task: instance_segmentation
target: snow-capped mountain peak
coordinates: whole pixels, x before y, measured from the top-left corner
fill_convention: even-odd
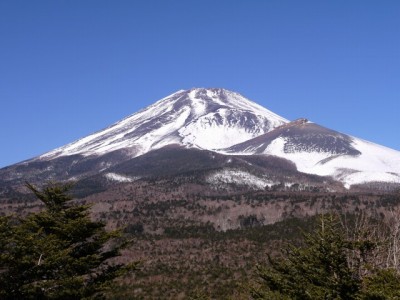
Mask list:
[[[189,90],[180,90],[131,115],[107,128],[67,145],[42,155],[40,159],[45,159],[76,154],[85,155],[99,155],[122,149],[129,152],[132,157],[146,153],[152,150],[171,144],[179,144],[184,146],[210,150],[218,148],[226,148],[265,133],[289,121],[247,99],[240,94],[219,88],[208,89],[204,88],[194,88]]]
[[[260,157],[271,160],[279,159],[279,165],[291,165],[291,171],[334,178],[348,187],[365,183],[386,182],[388,187],[400,184],[400,152],[359,139],[321,126],[303,118],[291,122],[235,92],[219,88],[194,88],[189,90],[180,90],[102,130],[62,147],[21,163],[31,173],[33,178],[51,179],[56,178],[80,178],[109,170],[107,180],[127,181],[133,179],[120,174],[112,169],[116,165],[145,157],[147,153],[160,148],[149,155],[169,152],[163,159],[170,160],[171,153],[166,149],[173,149],[172,154],[183,147],[190,152],[202,153],[198,150],[210,150],[215,154],[243,156],[257,155],[253,158],[257,161]],[[19,180],[24,174],[10,167],[11,175],[2,175],[9,180]]]

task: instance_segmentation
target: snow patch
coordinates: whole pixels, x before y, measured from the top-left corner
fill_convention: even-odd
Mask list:
[[[109,173],[105,174],[105,176],[106,178],[112,181],[123,182],[132,182],[137,180],[141,178],[139,177],[131,177],[115,173]]]
[[[276,184],[276,183],[266,179],[258,177],[250,173],[244,171],[233,169],[224,169],[208,176],[206,180],[207,182],[215,185],[224,184],[234,184],[247,186],[251,187],[255,189],[264,189],[268,186],[269,187]]]
[[[329,152],[298,152],[284,153],[284,147],[286,142],[285,138],[280,137],[272,141],[263,153],[288,159],[296,164],[298,171],[323,176],[330,176],[340,181],[348,188],[352,185],[366,183],[376,181],[400,183],[400,152],[395,150],[356,138],[352,137],[351,145],[362,153],[359,155],[336,155]]]
[[[342,179],[346,188],[350,188],[353,185],[366,183],[371,182],[379,182],[396,183],[400,183],[400,175],[384,172],[377,172],[363,171],[361,172],[355,172],[348,175]]]

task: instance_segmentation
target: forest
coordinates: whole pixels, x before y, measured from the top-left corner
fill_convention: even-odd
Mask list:
[[[111,228],[106,220],[92,215],[93,204],[77,201],[71,194],[73,187],[69,184],[49,183],[40,189],[27,183],[30,193],[41,202],[40,208],[25,215],[7,214],[0,217],[0,299],[396,299],[400,298],[400,211],[396,209],[399,198],[398,192],[380,198],[380,207],[385,207],[385,213],[370,213],[380,211],[377,207],[362,209],[343,210],[332,209],[338,205],[330,205],[326,211],[308,216],[288,216],[282,220],[268,224],[256,214],[238,215],[238,227],[225,230],[218,229],[213,222],[200,223],[192,221],[176,222],[170,219],[163,224],[163,230],[150,230],[144,219],[162,222],[169,211],[188,206],[192,209],[202,209],[201,205],[183,201],[164,201],[160,203],[150,202],[133,212],[138,222],[127,222],[122,226]],[[255,195],[236,198],[242,202],[250,201],[256,207],[258,201],[264,202],[266,195]],[[347,195],[348,201],[369,206],[364,197]],[[287,194],[292,206],[300,205],[294,194]],[[122,213],[109,212],[116,218],[123,217]],[[270,194],[271,201],[276,198],[276,194]]]

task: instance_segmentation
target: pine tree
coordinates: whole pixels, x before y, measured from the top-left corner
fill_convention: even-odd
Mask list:
[[[260,285],[251,289],[251,294],[254,299],[336,299],[349,300],[353,299],[368,300],[400,299],[400,276],[397,270],[381,264],[371,264],[368,255],[381,262],[380,256],[388,256],[383,252],[377,252],[378,248],[382,241],[374,240],[372,235],[361,238],[366,228],[358,228],[363,232],[353,232],[353,236],[358,238],[349,239],[337,216],[329,215],[322,215],[316,231],[304,235],[304,245],[300,247],[289,245],[282,258],[274,258],[268,257],[269,265],[258,266],[258,275],[260,279]]]
[[[300,247],[290,246],[286,251],[286,258],[280,259],[273,259],[269,257],[269,266],[265,267],[259,265],[258,272],[260,277],[267,289],[253,290],[252,294],[254,298],[259,299],[354,299],[353,295],[357,292],[359,285],[358,279],[353,277],[352,271],[348,266],[346,256],[346,251],[348,246],[343,234],[339,231],[333,217],[328,218],[324,216],[320,224],[318,230],[311,234],[305,234],[305,247]]]
[[[69,299],[102,298],[107,287],[112,283],[114,279],[135,268],[136,263],[125,265],[116,262],[121,250],[129,244],[121,236],[119,231],[106,232],[104,223],[91,220],[89,216],[90,205],[77,205],[68,194],[71,185],[55,184],[50,184],[40,190],[27,183],[28,188],[43,202],[45,209],[17,222],[11,217],[0,217],[0,248],[1,252],[0,261],[0,299]]]

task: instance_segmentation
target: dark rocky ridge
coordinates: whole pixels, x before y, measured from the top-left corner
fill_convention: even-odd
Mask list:
[[[248,152],[252,150],[252,153],[261,154],[265,151],[272,141],[280,137],[285,138],[284,153],[304,152],[325,152],[330,153],[333,155],[359,155],[361,153],[351,145],[351,138],[346,135],[330,129],[326,128],[314,123],[309,123],[307,119],[300,119],[283,125],[267,133],[242,143],[233,146],[227,149],[228,152],[233,153]]]

